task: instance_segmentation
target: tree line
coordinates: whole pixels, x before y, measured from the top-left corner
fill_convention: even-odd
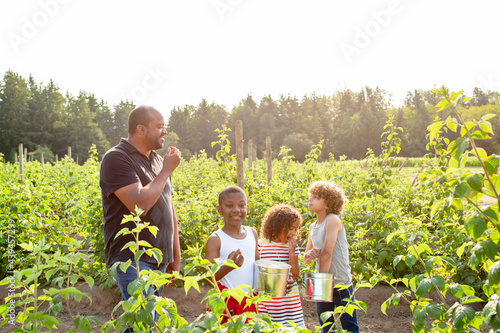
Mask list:
[[[392,106],[389,92],[379,88],[365,87],[359,91],[345,90],[335,92],[331,95],[306,95],[300,99],[295,96],[282,95],[276,100],[269,95],[256,102],[250,94],[229,110],[224,106],[202,100],[199,105],[188,105],[173,107],[167,120],[166,146],[174,145],[180,148],[184,157],[188,158],[203,150],[210,156],[214,156],[219,147],[211,143],[219,140],[217,130],[224,126],[233,130],[236,120],[242,120],[244,139],[246,143],[250,140],[257,146],[257,157],[262,159],[267,135],[272,137],[273,154],[277,156],[282,146],[289,148],[296,159],[301,161],[314,144],[322,142],[323,146],[321,159],[344,156],[349,159],[363,159],[368,152],[381,153],[381,135],[389,113],[395,116],[395,125],[403,129],[400,156],[419,157],[426,154],[427,127],[438,116],[443,119],[451,115],[437,112],[438,97],[430,90],[416,90],[407,93],[403,106]],[[88,157],[88,150],[94,144],[100,156],[123,137],[127,137],[127,115],[135,106],[131,101],[123,101],[111,107],[103,100],[88,92],[80,91],[77,96],[62,92],[52,80],[47,83],[37,83],[32,76],[27,79],[8,69],[0,83],[0,152],[6,161],[13,161],[20,142],[37,158],[43,153],[45,161],[53,161],[55,155],[64,156],[68,146],[72,146],[72,157],[82,162]],[[470,119],[477,119],[486,114],[500,114],[500,93],[474,88],[470,102],[463,106],[468,111],[463,114]],[[488,153],[500,153],[500,143],[498,137],[483,144]],[[495,132],[500,131],[500,119],[496,118],[491,121]],[[228,132],[230,142],[234,142],[234,132]],[[451,140],[455,135],[451,130],[447,134]]]

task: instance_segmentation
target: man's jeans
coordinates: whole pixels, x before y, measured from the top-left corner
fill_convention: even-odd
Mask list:
[[[124,273],[118,266],[117,273],[115,279],[121,291],[122,299],[123,301],[128,300],[130,296],[127,290],[129,283],[137,279],[137,273],[135,261],[131,264]],[[152,271],[153,270],[158,270],[165,274],[166,268],[166,264],[152,264],[140,261],[139,262],[139,267],[141,271],[144,270]],[[155,286],[151,286],[148,291],[143,291],[143,295],[147,296],[153,292]],[[159,290],[155,292],[155,295],[159,296],[163,286]],[[123,332],[126,333],[133,332],[128,329]],[[152,317],[156,319],[156,313],[154,313]]]
[[[353,292],[353,288],[352,284],[349,288],[341,290],[338,288],[334,288],[333,293],[333,302],[318,302],[316,303],[318,318],[319,318],[320,326],[324,324],[320,317],[321,313],[329,311],[333,311],[338,306],[345,306],[349,303],[341,300],[345,298],[354,300]],[[355,333],[359,333],[359,328],[357,320],[357,314],[355,309],[352,317],[347,313],[343,313],[340,318],[341,325],[344,330]],[[322,332],[327,333],[331,327],[331,323],[323,328]],[[332,315],[327,321],[333,323],[334,319]]]

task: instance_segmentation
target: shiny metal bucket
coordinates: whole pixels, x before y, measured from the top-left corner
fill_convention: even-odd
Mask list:
[[[310,272],[302,274],[302,288],[301,292],[303,299],[308,301],[323,302],[332,302],[333,300],[334,277],[333,274],[325,273],[321,273]]]
[[[286,295],[286,291],[287,281],[291,267],[290,265],[285,263],[267,260],[257,260],[255,263],[255,271],[256,273],[254,277],[257,281],[254,285],[257,286],[259,294],[269,295],[272,297],[282,297]]]

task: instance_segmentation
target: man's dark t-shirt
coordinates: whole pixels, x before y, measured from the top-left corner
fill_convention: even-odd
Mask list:
[[[121,261],[134,260],[132,252],[128,249],[121,251],[124,245],[133,239],[133,235],[120,236],[115,240],[115,235],[121,228],[134,226],[132,222],[120,225],[124,215],[130,215],[130,212],[114,193],[116,190],[137,182],[141,182],[142,186],[146,186],[156,177],[163,167],[163,158],[153,151],[149,159],[141,153],[125,139],[121,139],[120,143],[105,154],[102,160],[100,170],[100,184],[103,204],[105,251],[105,260],[108,268],[116,262]],[[150,225],[158,227],[156,238],[147,230],[143,230],[140,235],[140,239],[146,241],[154,247],[160,249],[163,255],[163,263],[173,262],[173,224],[172,199],[173,191],[170,178],[166,184],[158,200],[145,216],[140,219],[145,222],[150,222]],[[150,263],[156,263],[155,259],[144,254],[140,260]]]

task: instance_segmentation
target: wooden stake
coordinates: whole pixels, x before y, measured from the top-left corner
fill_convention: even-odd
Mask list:
[[[23,154],[24,150],[23,147],[23,143],[19,144],[19,172],[20,176],[19,181],[21,184],[23,181],[23,167],[24,159]]]
[[[267,169],[267,174],[268,186],[271,186],[272,182],[272,163],[271,144],[271,136],[267,136],[266,139],[266,149]]]
[[[250,170],[252,168],[253,156],[253,144],[252,140],[249,140],[248,145],[248,166]]]
[[[243,154],[243,128],[242,121],[237,119],[236,124],[235,134],[236,136],[236,153],[237,175],[237,184],[240,188],[244,189],[244,177]]]

